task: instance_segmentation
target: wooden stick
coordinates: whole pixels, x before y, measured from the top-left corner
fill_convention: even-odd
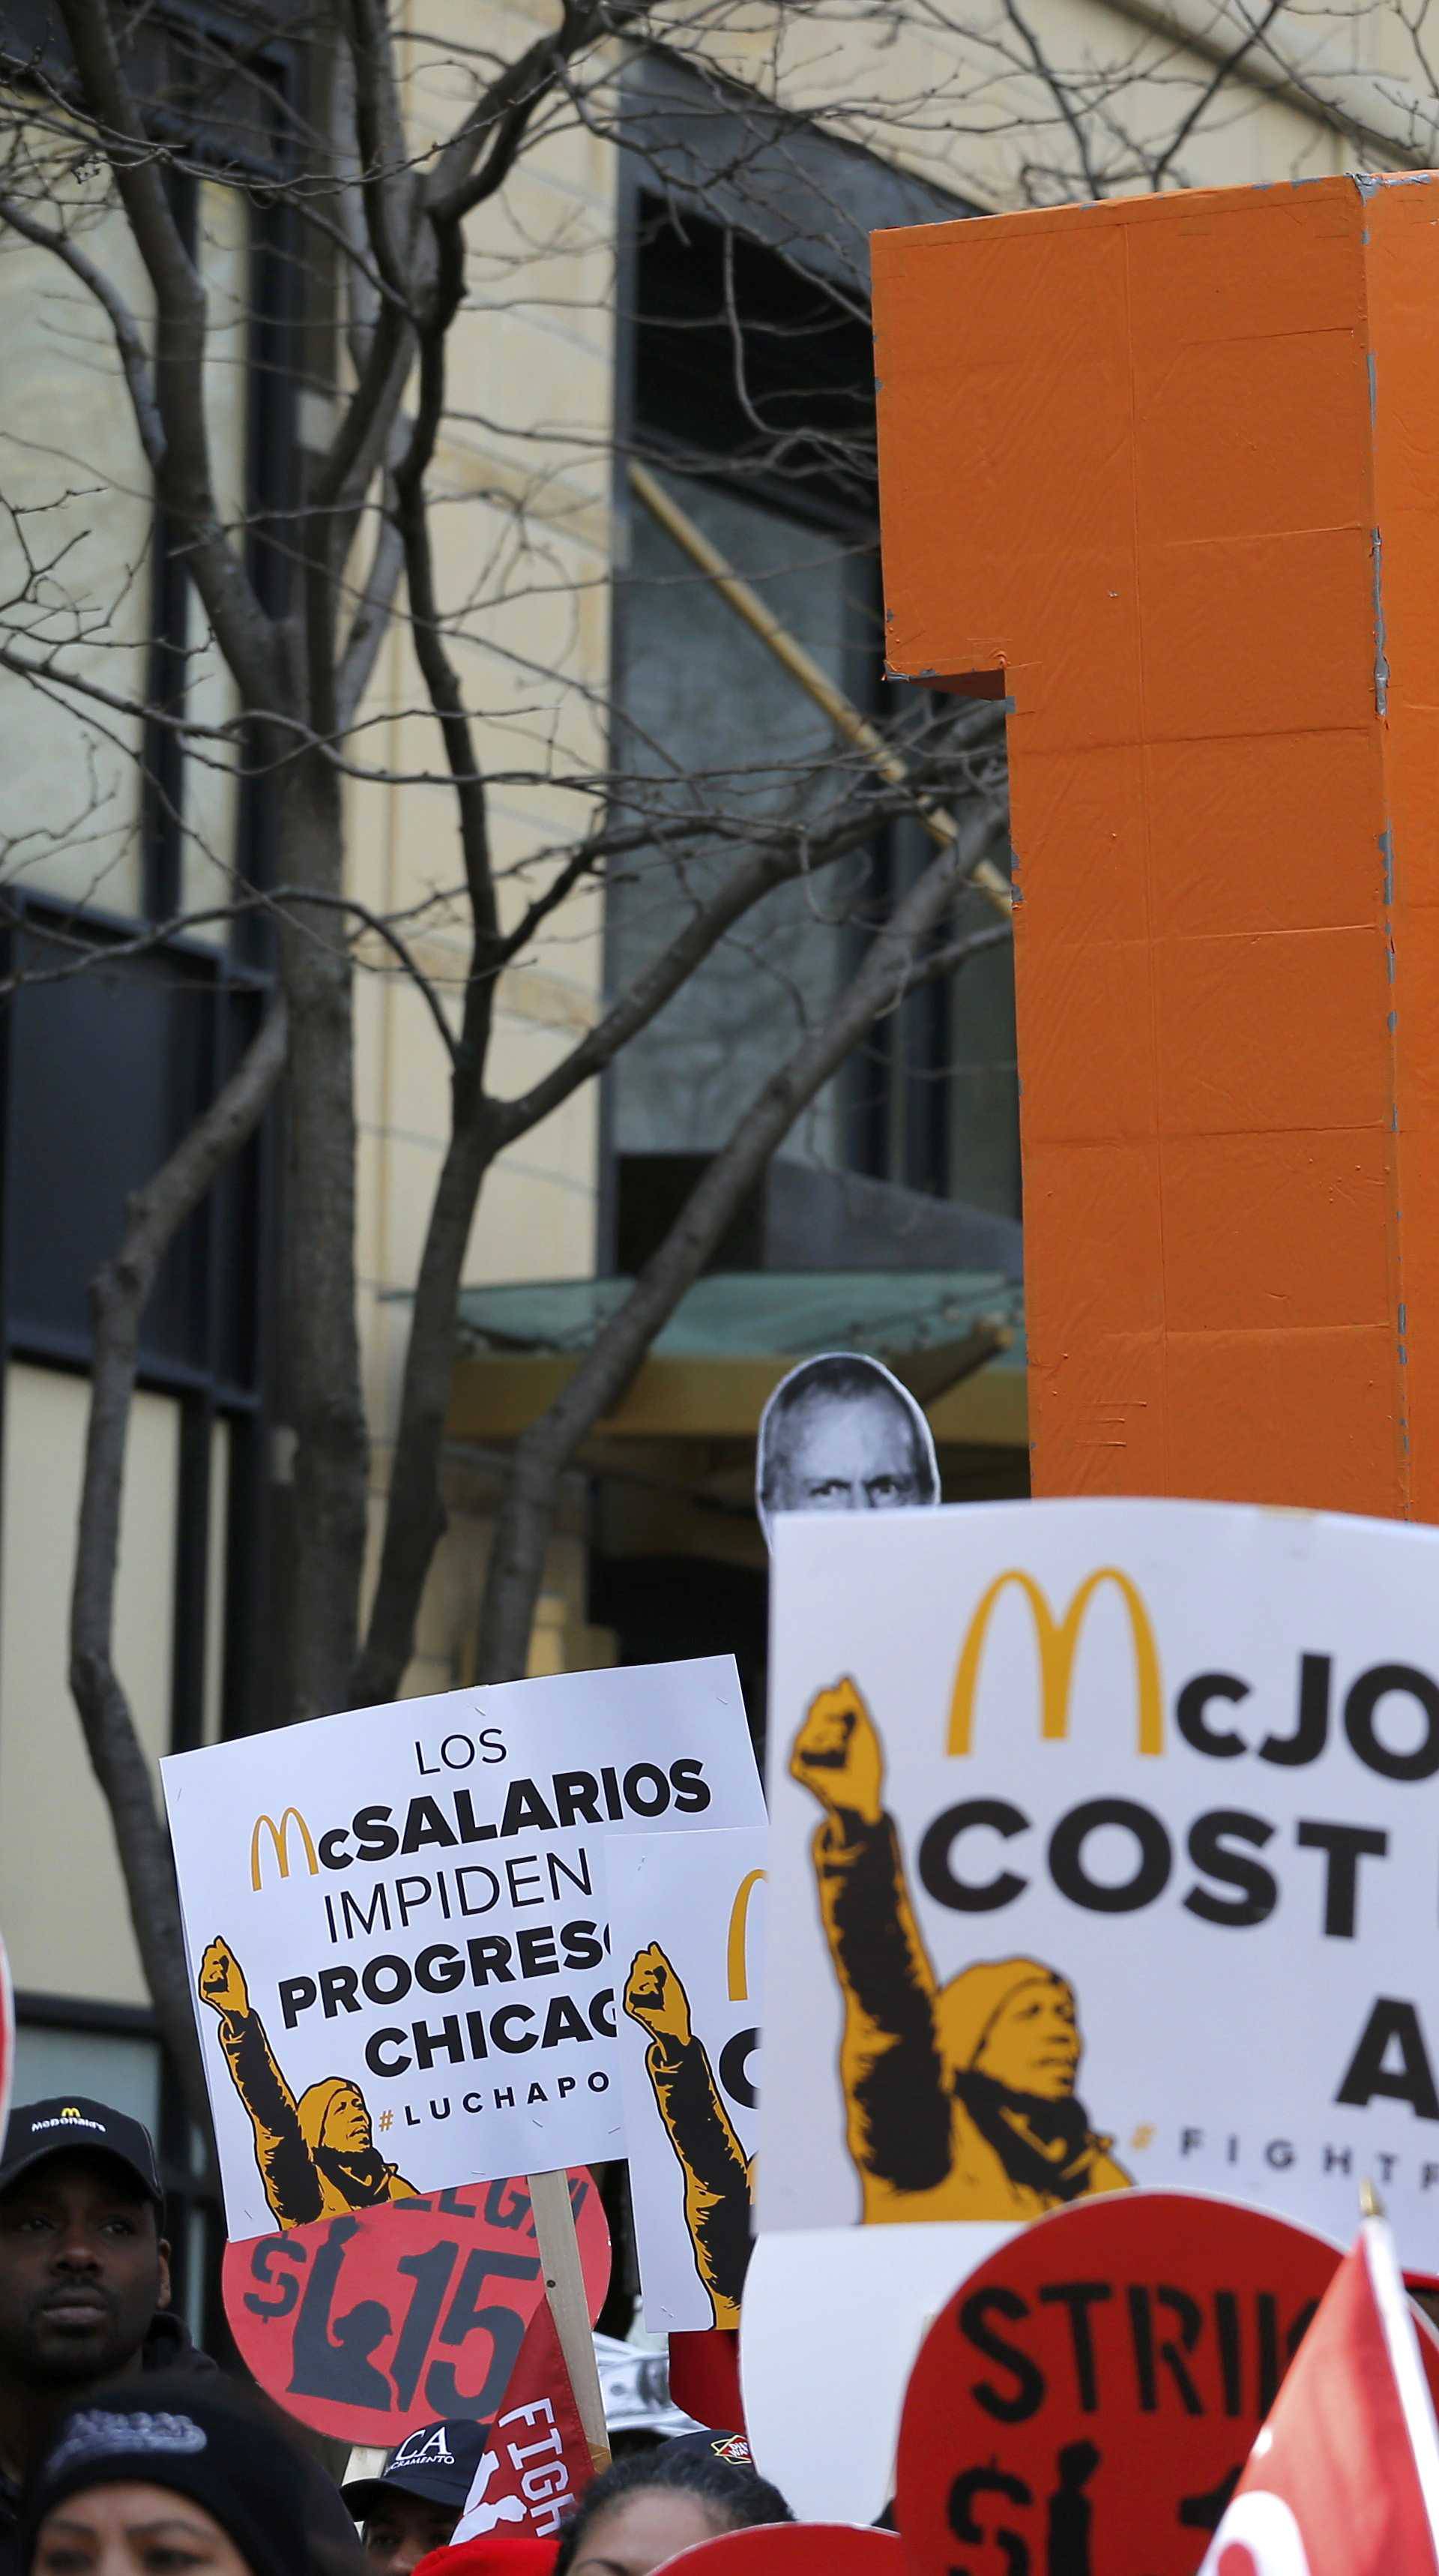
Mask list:
[[[632,460],[628,470],[630,486],[643,505],[830,720],[842,737],[860,749],[889,784],[903,784],[908,774],[903,758],[841,691],[808,652],[783,626],[757,591],[737,573],[690,516],[644,465]],[[1011,885],[991,860],[980,859],[970,880],[1005,917],[1012,917],[1013,903]],[[920,818],[933,841],[945,848],[957,837],[957,826],[946,812],[929,812]]]
[[[533,2173],[527,2179],[547,2299],[593,2464],[597,2473],[609,2465],[610,2451],[577,2235],[566,2172]]]

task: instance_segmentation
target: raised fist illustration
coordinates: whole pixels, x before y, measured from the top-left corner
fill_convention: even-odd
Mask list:
[[[688,1999],[678,1975],[662,1949],[655,1943],[638,1952],[631,1966],[623,1999],[624,2011],[654,2037],[662,2037],[684,2046],[692,2036]]]
[[[883,1812],[883,1757],[879,1738],[865,1703],[853,1680],[847,1677],[814,1697],[791,1752],[790,1774],[813,1793],[830,1815],[855,1818],[873,1826]]]
[[[249,2011],[248,1993],[243,1973],[224,1939],[217,1936],[207,1947],[202,1960],[198,1983],[199,1996],[223,2017],[243,2018]]]

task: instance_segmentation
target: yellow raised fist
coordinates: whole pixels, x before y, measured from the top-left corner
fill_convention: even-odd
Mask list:
[[[883,1756],[879,1738],[865,1703],[853,1680],[847,1677],[814,1697],[792,1748],[789,1768],[792,1776],[813,1793],[829,1813],[875,1825],[883,1812]]]
[[[224,1939],[216,1936],[207,1946],[202,1960],[198,1983],[199,1996],[223,2017],[243,2018],[249,2011],[248,1991],[242,1971]]]
[[[624,2011],[653,2036],[664,2037],[682,2045],[688,2043],[692,2035],[688,1999],[680,1979],[663,1950],[655,1943],[638,1952],[631,1966],[623,1999]]]

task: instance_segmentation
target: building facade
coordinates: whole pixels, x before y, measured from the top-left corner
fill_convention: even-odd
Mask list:
[[[1427,154],[1422,77],[1398,14],[1360,6],[1278,21],[1264,40],[1189,1],[1041,0],[1026,43],[1006,11],[692,10],[652,45],[619,48],[466,224],[466,282],[435,469],[446,616],[484,759],[507,903],[618,781],[655,830],[708,780],[731,825],[792,814],[821,777],[833,727],[675,532],[696,530],[863,717],[887,714],[871,468],[866,238],[872,228],[1116,187],[1281,180]],[[164,2072],[108,1825],[68,1692],[68,1603],[88,1403],[88,1281],[115,1244],[126,1203],[236,1062],[274,982],[262,907],[235,909],[235,888],[267,885],[266,799],[222,739],[180,738],[170,716],[222,727],[239,701],[155,510],[109,327],[81,278],[16,229],[0,227],[0,533],[31,678],[0,668],[0,973],[12,979],[1,1034],[0,1917],[19,1997],[21,2090],[84,2089],[151,2121],[182,2199],[191,2150]],[[532,1649],[535,1670],[732,1648],[762,1690],[765,1554],[749,1503],[754,1429],[766,1393],[802,1351],[857,1340],[914,1372],[993,1316],[1011,1335],[1003,1360],[963,1381],[929,1366],[930,1408],[951,1496],[1024,1491],[1021,1210],[1012,984],[1002,950],[891,1016],[797,1126],[666,1339],[577,1463],[554,1536]],[[446,1470],[450,1524],[429,1580],[409,1690],[438,1692],[470,1677],[490,1518],[510,1446],[588,1342],[609,1281],[635,1273],[751,1092],[850,970],[845,923],[801,882],[716,955],[619,1061],[502,1160],[486,1185],[470,1248]],[[274,1546],[292,1458],[272,1293],[285,1227],[272,1118],[185,1231],[146,1316],[125,1491],[115,1645],[144,1743],[156,1757],[266,1720]],[[207,402],[226,511],[276,529],[334,410],[297,333],[285,222],[265,183],[285,170],[300,78],[281,29],[269,43],[270,114],[189,131],[172,184],[212,313]],[[358,1298],[378,1537],[418,1252],[447,1134],[447,1067],[421,994],[376,940],[357,950]],[[376,917],[399,922],[450,1009],[464,976],[452,814],[398,622],[376,660],[346,813],[351,892]],[[643,854],[599,898],[582,888],[499,984],[495,1082],[519,1092],[560,1059],[656,952],[730,845],[699,846],[690,878]],[[144,273],[102,167],[77,163],[44,73],[49,14],[39,0],[10,42],[19,84],[5,187],[58,160],[77,237],[150,327]],[[511,59],[550,18],[540,1],[393,9],[415,150],[449,118],[477,59]],[[908,824],[877,836],[864,861],[887,896],[904,890],[922,856]],[[185,2293],[196,2316],[216,2259],[214,2211],[186,2205]],[[206,25],[242,39],[247,11],[207,9]],[[71,973],[78,935],[112,962]]]

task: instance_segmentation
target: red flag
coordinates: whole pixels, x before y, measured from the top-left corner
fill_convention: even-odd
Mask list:
[[[551,2540],[560,2530],[595,2471],[549,2305],[542,2302],[529,2323],[454,2538],[466,2542],[487,2536]]]
[[[1200,2570],[1200,2576],[1439,2576],[1439,2435],[1390,2234],[1382,2223],[1370,2219],[1328,2288],[1256,2443]]]
[[[715,2328],[675,2332],[669,2334],[669,2388],[672,2402],[700,2424],[711,2429],[741,2433],[746,2431],[740,2387],[737,2330],[730,2328]]]

